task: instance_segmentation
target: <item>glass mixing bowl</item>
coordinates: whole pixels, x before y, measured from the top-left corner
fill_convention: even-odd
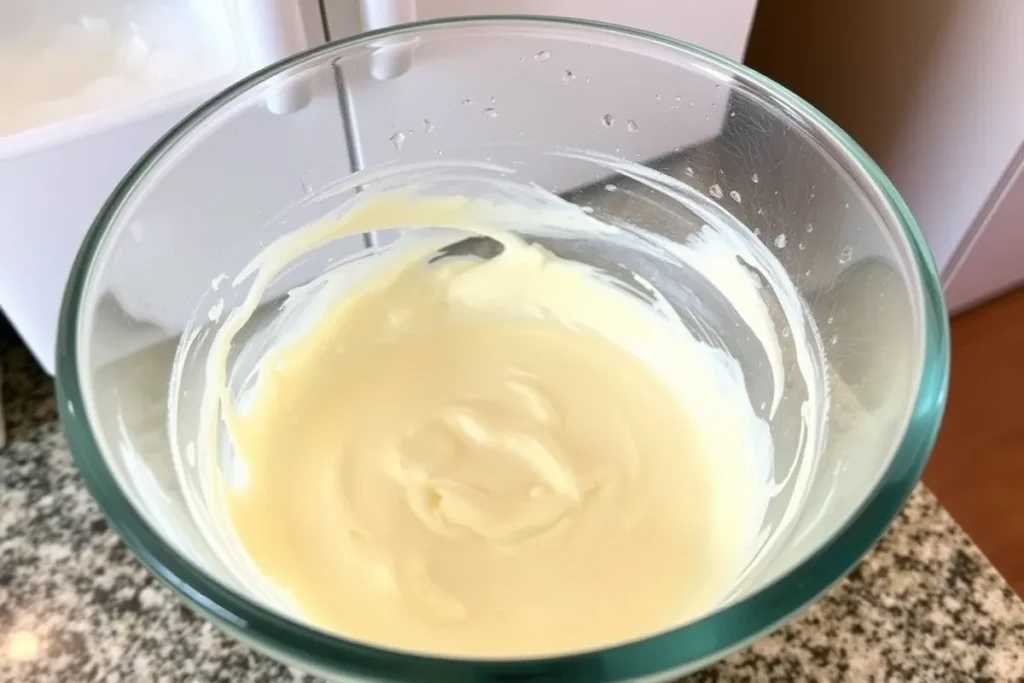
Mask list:
[[[531,18],[487,18],[426,23],[368,34],[317,48],[252,75],[203,105],[154,146],[119,185],[87,235],[69,280],[60,322],[58,365],[60,408],[72,450],[89,489],[127,544],[157,576],[221,628],[277,658],[329,678],[436,681],[665,679],[706,665],[791,617],[842,577],[881,535],[917,482],[936,435],[945,399],[949,359],[947,319],[936,271],[908,209],[876,165],[842,131],[798,97],[739,64],[668,38],[607,25]],[[795,315],[764,291],[786,371],[778,410],[769,418],[777,473],[803,467],[805,488],[781,487],[768,508],[765,530],[787,529],[718,610],[671,630],[608,648],[534,660],[465,660],[390,650],[325,633],[268,606],[222,560],[190,495],[189,460],[176,446],[195,432],[200,351],[176,354],[181,339],[199,350],[219,323],[214,306],[237,307],[250,283],[230,281],[266,244],[325,215],[362,189],[426,170],[443,181],[446,173],[496,174],[553,191],[597,216],[672,243],[684,243],[711,221],[773,255],[800,303]],[[694,331],[726,348],[739,360],[752,401],[763,405],[777,382],[734,310],[682,263],[652,262],[584,240],[549,248],[614,272],[616,263],[668,284],[668,299]],[[304,257],[273,281],[231,363],[244,366],[248,343],[274,322],[281,296],[343,258],[373,257],[391,240],[386,231],[338,240]],[[812,393],[829,397],[811,422],[800,408]],[[265,103],[291,98],[293,113],[271,114]],[[801,349],[814,361],[810,372],[795,371]]]

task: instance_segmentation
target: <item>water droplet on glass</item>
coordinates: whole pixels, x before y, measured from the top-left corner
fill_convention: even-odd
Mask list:
[[[682,97],[678,95],[674,98],[676,102],[680,102],[682,99]]]
[[[483,115],[489,118],[497,118],[498,114],[497,110],[493,108],[486,108],[482,110]]]
[[[694,176],[694,171],[692,167],[686,167],[684,172],[687,176],[692,177]]]
[[[836,336],[832,336],[830,340],[830,344],[833,345],[837,344],[838,340],[838,337]]]
[[[401,132],[397,132],[389,138],[389,140],[395,149],[400,152],[404,143],[405,139],[405,134]]]
[[[485,156],[485,162],[491,162],[492,160],[492,156],[490,155]]]
[[[712,197],[716,198],[720,198],[724,197],[722,188],[717,184],[712,184],[709,188],[708,192]]]
[[[831,316],[831,315],[827,318],[826,323],[827,324],[832,324],[834,321],[834,316]]]
[[[787,238],[785,234],[778,234],[774,240],[774,244],[777,248],[782,249],[786,247],[787,243]]]
[[[428,119],[423,119],[423,128],[424,132],[428,134],[432,132],[434,128],[432,122]]]
[[[609,114],[605,114],[602,118],[603,125],[607,127],[611,127],[614,123],[614,118]]]
[[[606,184],[605,186],[605,190],[611,192],[615,191],[617,190],[617,186],[613,184]]]
[[[565,70],[562,77],[562,83],[568,83],[572,81],[576,78],[574,73],[570,70]]]
[[[489,97],[489,101],[492,103],[495,103],[496,101],[496,97],[492,95],[492,96]]]
[[[845,202],[844,205],[844,209],[848,209],[850,208],[850,204],[849,202]]]
[[[534,55],[534,60],[540,62],[546,61],[550,58],[550,54],[547,50],[543,50],[538,52]]]
[[[791,332],[790,328],[787,326],[782,329],[781,334],[783,338],[789,338]]]
[[[808,223],[806,227],[806,231],[807,233],[811,233],[815,230],[813,224]]]
[[[581,207],[581,209],[584,213],[591,214],[595,213],[594,212],[594,208],[591,206],[585,206]]]
[[[309,196],[313,194],[313,189],[309,183],[305,179],[301,179],[300,184],[304,195]]]
[[[754,173],[751,177],[751,181],[755,184],[759,183],[759,178],[757,173]]]
[[[637,124],[634,120],[631,119],[627,121],[627,131],[633,133],[638,132],[639,128]]]
[[[729,194],[731,199],[738,203],[743,202],[740,194],[737,190],[732,190]]]
[[[840,264],[845,264],[849,263],[852,259],[853,254],[853,250],[851,246],[845,246],[840,251],[838,259]]]
[[[523,63],[524,62],[524,58],[523,57],[519,57],[518,60],[519,63]]]
[[[473,103],[472,99],[468,98],[462,100],[461,104],[465,106],[471,105]]]
[[[812,273],[812,271],[811,269],[807,269],[805,272],[805,277],[810,277]]]
[[[656,100],[660,100],[661,98],[660,94],[656,93],[654,96],[654,97]]]
[[[760,228],[754,228],[753,232],[755,236],[759,236],[761,235],[761,231]]]
[[[804,242],[799,242],[797,246],[798,248],[798,250],[802,251],[806,249],[806,246]]]

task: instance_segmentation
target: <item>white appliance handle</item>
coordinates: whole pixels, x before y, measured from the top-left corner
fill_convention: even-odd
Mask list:
[[[259,69],[310,47],[305,30],[300,5],[296,0],[241,0],[237,5],[240,19],[246,35],[252,69]],[[266,94],[266,108],[276,114],[291,113],[304,108],[312,99],[309,83],[294,82],[274,87]]]
[[[360,0],[362,31],[368,31],[385,28],[415,21],[417,16],[415,0]],[[378,80],[388,80],[402,75],[411,68],[413,57],[413,45],[397,43],[384,43],[371,58],[370,69],[371,75]]]

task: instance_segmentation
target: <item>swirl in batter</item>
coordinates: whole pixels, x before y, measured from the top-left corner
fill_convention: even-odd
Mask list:
[[[430,261],[447,242],[424,241],[382,256],[372,272],[338,297],[301,333],[277,344],[260,363],[259,379],[239,405],[221,407],[243,477],[233,485],[221,481],[226,509],[242,547],[262,574],[311,622],[329,631],[390,647],[462,656],[525,656],[592,648],[633,639],[697,617],[718,605],[741,569],[760,519],[755,514],[760,487],[750,433],[752,414],[741,387],[733,387],[688,332],[583,265],[564,260],[494,225],[501,207],[463,198],[384,193],[362,199],[345,219],[352,224],[399,225],[411,214],[426,224],[470,228],[500,241],[502,252],[493,258],[453,257]]]

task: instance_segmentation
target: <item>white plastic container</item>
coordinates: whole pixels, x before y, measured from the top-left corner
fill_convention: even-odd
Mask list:
[[[9,159],[143,118],[177,104],[191,102],[235,71],[241,56],[229,26],[229,3],[213,0],[165,0],[161,2],[126,3],[121,0],[90,0],[74,2],[46,3],[11,2],[0,4],[0,80],[4,85],[0,98],[0,159]]]
[[[195,106],[231,82],[268,63],[322,40],[322,32],[309,42],[304,26],[321,27],[317,0],[62,0],[58,2],[13,1],[0,3],[0,181],[0,307],[48,372],[53,372],[56,322],[66,277],[84,235],[108,194],[149,146]],[[293,97],[293,111],[307,103]]]

